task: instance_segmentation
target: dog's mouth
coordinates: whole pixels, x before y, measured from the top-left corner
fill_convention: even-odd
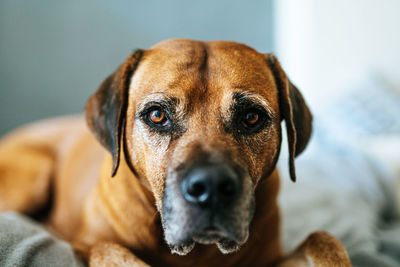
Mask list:
[[[227,254],[235,251],[239,249],[240,247],[240,242],[230,234],[224,231],[220,230],[215,227],[209,227],[202,232],[193,236],[193,240],[201,244],[216,244],[219,249],[223,254]]]
[[[215,243],[222,239],[227,237],[226,233],[223,232],[212,226],[213,227],[208,227],[201,232],[197,233],[198,234],[193,235],[193,240],[201,244],[205,244],[206,245]]]
[[[185,241],[178,245],[170,245],[171,252],[180,255],[185,255],[192,251],[195,246],[195,243],[206,245],[216,244],[221,253],[226,254],[231,253],[236,251],[240,248],[240,244],[243,243],[238,240],[231,234],[214,226],[211,226],[204,229],[193,234],[191,238],[189,238]]]

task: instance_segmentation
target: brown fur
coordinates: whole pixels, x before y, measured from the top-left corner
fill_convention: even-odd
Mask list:
[[[350,266],[345,249],[334,237],[321,233],[312,234],[293,255],[283,258],[280,243],[280,223],[277,196],[279,189],[279,176],[275,167],[281,143],[280,120],[285,120],[288,129],[291,175],[295,181],[294,157],[304,150],[311,134],[311,115],[299,91],[290,83],[276,59],[271,55],[263,55],[244,45],[231,42],[201,42],[186,40],[170,40],[161,43],[146,51],[138,50],[112,75],[106,80],[88,102],[86,115],[89,127],[99,143],[87,129],[82,118],[69,118],[33,124],[11,134],[3,140],[0,146],[0,210],[13,210],[33,214],[39,210],[50,200],[53,204],[45,223],[54,232],[72,243],[81,254],[94,266],[108,265],[110,259],[115,266],[146,266],[144,262],[154,266],[266,266],[278,262],[283,266],[296,266],[301,263],[319,266]],[[238,252],[222,255],[215,245],[198,245],[186,256],[173,255],[165,244],[160,216],[167,174],[183,164],[188,164],[201,151],[217,153],[246,169],[255,187],[256,211],[249,227],[250,235]],[[237,137],[221,125],[231,116],[232,96],[233,92],[247,94],[261,102],[273,117],[272,122],[266,129],[250,137]],[[174,136],[161,136],[148,130],[139,120],[137,112],[148,101],[167,95],[176,100],[176,115],[182,123]],[[115,177],[110,179],[110,169]]]

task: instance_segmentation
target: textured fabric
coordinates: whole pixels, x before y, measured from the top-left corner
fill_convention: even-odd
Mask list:
[[[65,242],[59,240],[33,221],[21,215],[14,213],[0,213],[0,266],[9,267],[38,266],[36,267],[57,266],[69,266],[73,267],[84,266],[75,256],[70,245]]]
[[[314,115],[314,133],[310,145],[300,157],[296,159],[297,182],[291,184],[286,164],[287,156],[282,150],[280,165],[283,183],[280,201],[283,220],[283,245],[288,252],[293,249],[312,232],[318,230],[326,230],[341,240],[347,249],[354,266],[400,266],[400,156],[400,135],[399,98],[395,97],[391,89],[372,79],[361,85],[340,98],[324,111]]]

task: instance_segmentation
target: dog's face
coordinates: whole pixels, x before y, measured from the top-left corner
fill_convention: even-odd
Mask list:
[[[102,144],[114,155],[113,174],[118,167],[121,138],[125,147],[125,156],[136,175],[146,180],[154,195],[157,207],[161,215],[165,238],[172,251],[179,254],[188,254],[196,242],[207,244],[216,243],[223,253],[232,252],[247,240],[250,224],[255,207],[254,190],[259,180],[268,176],[274,168],[280,151],[281,136],[280,119],[287,119],[292,174],[294,179],[293,157],[304,149],[311,131],[311,116],[298,91],[290,84],[273,56],[261,54],[244,45],[231,42],[212,42],[206,43],[187,40],[169,40],[161,43],[146,51],[138,51],[129,58],[112,77],[106,80],[95,95],[88,101],[87,112],[89,125]],[[294,116],[294,112],[298,112],[301,121]],[[300,131],[295,128],[300,126],[306,126]]]

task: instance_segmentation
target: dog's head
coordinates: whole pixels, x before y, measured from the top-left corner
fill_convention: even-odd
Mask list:
[[[116,173],[122,150],[133,172],[147,183],[153,192],[157,207],[160,212],[166,241],[174,253],[183,254],[190,252],[196,242],[207,244],[216,243],[222,253],[232,252],[247,240],[254,209],[254,189],[260,179],[267,178],[274,169],[279,155],[281,140],[281,120],[285,120],[287,129],[291,178],[295,181],[294,157],[303,151],[311,135],[311,115],[300,93],[288,79],[274,56],[262,54],[242,44],[231,42],[201,42],[186,40],[169,40],[161,43],[146,51],[139,50],[132,54],[116,72],[107,78],[88,102],[86,109],[88,125],[97,138],[113,155],[112,176]]]

